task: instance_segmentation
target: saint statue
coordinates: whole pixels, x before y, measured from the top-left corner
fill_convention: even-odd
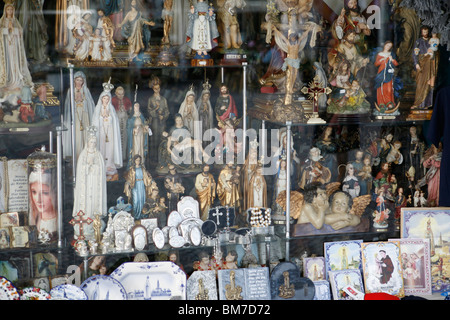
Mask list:
[[[122,150],[121,139],[119,121],[116,113],[111,101],[111,95],[110,91],[112,90],[113,86],[110,82],[102,84],[104,89],[99,98],[95,108],[91,124],[97,127],[97,133],[99,149],[104,159],[105,163],[107,179],[109,181],[118,180],[118,173],[117,169],[123,167]]]
[[[199,116],[197,108],[195,101],[195,93],[193,90],[193,86],[191,85],[185,96],[185,98],[180,107],[178,113],[182,116],[184,125],[189,131],[192,137],[194,137],[200,134],[199,128],[198,126]]]
[[[209,172],[210,168],[209,165],[205,165],[202,172],[196,176],[195,184],[195,188],[197,196],[198,201],[200,206],[200,213],[201,217],[200,218],[204,221],[208,219],[209,210],[212,206],[214,202],[216,194],[216,184],[213,175]]]
[[[87,137],[87,129],[91,124],[92,116],[95,108],[95,104],[89,89],[87,85],[86,76],[81,70],[74,73],[74,108],[75,118],[72,120],[71,95],[70,87],[67,93],[64,108],[64,126],[70,130],[62,131],[63,143],[63,153],[64,157],[68,157],[72,156],[72,136],[71,123],[74,122],[75,156],[77,160],[81,151],[84,148]]]
[[[198,0],[196,4],[192,5],[188,14],[189,21],[186,33],[187,38],[186,41],[188,46],[193,50],[197,52],[198,57],[202,57],[208,56],[208,52],[212,50],[217,44],[217,39],[219,34],[216,23],[216,15],[213,8],[208,5],[208,3],[203,0]]]
[[[233,162],[229,162],[221,171],[218,178],[217,185],[217,195],[219,199],[222,206],[234,207],[239,204],[240,199],[239,190],[239,185],[235,182],[237,182],[234,178]]]
[[[220,90],[220,94],[216,101],[215,108],[216,117],[223,121],[229,118],[238,118],[238,111],[234,99],[230,93],[226,85],[221,85]]]
[[[224,48],[227,49],[238,49],[242,44],[242,39],[239,24],[236,13],[236,8],[241,9],[246,6],[246,2],[243,0],[217,0],[218,10],[218,28],[220,32]]]
[[[106,216],[108,211],[107,204],[107,189],[104,159],[97,147],[96,127],[86,128],[87,133],[87,141],[78,158],[77,164],[76,182],[74,192],[73,217],[77,216],[78,212],[83,211],[85,214],[84,218],[90,218],[94,220],[96,215]],[[95,240],[95,236],[93,226],[87,224],[83,226],[84,236],[88,239]]]
[[[128,118],[128,114],[131,110],[132,104],[131,100],[125,95],[125,90],[122,86],[118,86],[115,90],[115,95],[113,96],[111,101],[116,111],[119,121],[120,130],[121,134],[121,140],[122,144],[123,158],[125,161],[127,158],[127,130],[126,130]]]
[[[245,196],[247,197],[247,208],[244,209],[259,207],[257,208],[266,208],[268,204],[267,197],[267,184],[263,174],[263,168],[261,164],[258,164],[249,182],[250,188]]]
[[[33,87],[32,78],[29,69],[23,39],[23,29],[15,15],[15,11],[14,4],[9,1],[6,1],[3,11],[3,15],[0,19],[0,29],[1,33],[0,48],[1,55],[0,56],[0,92],[2,96],[11,93],[19,94],[23,86]]]
[[[127,134],[128,140],[127,147],[128,167],[133,164],[133,160],[137,154],[141,156],[141,160],[146,158],[148,151],[148,137],[149,127],[145,123],[145,119],[141,112],[139,103],[135,102],[133,106],[133,114],[128,118],[127,127]]]

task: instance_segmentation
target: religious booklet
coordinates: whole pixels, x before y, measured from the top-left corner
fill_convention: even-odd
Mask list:
[[[0,159],[0,212],[28,212],[28,196],[27,159],[7,159],[5,156]]]
[[[270,300],[271,298],[269,279],[269,271],[267,267],[259,267],[257,268],[248,268],[230,269],[218,270],[219,298],[221,300]]]

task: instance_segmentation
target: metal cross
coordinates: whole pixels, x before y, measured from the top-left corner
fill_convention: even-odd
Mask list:
[[[215,215],[217,221],[217,225],[220,225],[219,216],[221,216],[224,214],[218,210],[220,209],[218,208],[216,208],[215,213],[212,214],[214,218]]]
[[[83,240],[85,239],[83,227],[84,224],[86,224],[90,225],[94,220],[91,218],[90,217],[83,219],[83,216],[85,216],[85,214],[81,209],[76,215],[76,217],[69,221],[70,224],[74,226],[78,224],[79,226],[79,234],[78,239]]]

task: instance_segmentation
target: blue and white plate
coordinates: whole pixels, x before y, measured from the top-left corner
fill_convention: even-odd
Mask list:
[[[125,262],[112,272],[110,276],[119,281],[124,287],[127,293],[129,300],[169,300],[171,299],[186,300],[186,274],[179,266],[172,262],[168,261],[157,261],[155,262]]]
[[[127,294],[124,288],[121,283],[117,280],[110,276],[102,275],[95,275],[90,277],[83,282],[80,287],[86,294],[89,300],[128,300]]]
[[[55,287],[50,290],[51,300],[87,300],[88,298],[86,294],[83,290],[76,286],[71,284],[63,284]]]

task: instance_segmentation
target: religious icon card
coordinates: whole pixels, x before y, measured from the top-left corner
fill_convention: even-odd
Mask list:
[[[330,271],[352,269],[357,269],[362,271],[361,254],[361,246],[362,240],[346,240],[348,241],[325,242],[324,245],[324,250],[327,278]]]
[[[399,241],[387,241],[383,242],[363,242],[361,245],[363,268],[363,276],[365,287],[365,293],[384,293],[399,297],[403,297],[405,292],[402,275],[402,269],[400,261],[400,245]]]
[[[429,239],[430,245],[430,254],[432,285],[432,292],[445,292],[450,290],[450,256],[449,252],[450,234],[450,208],[445,207],[435,207],[431,208],[402,208],[401,212],[400,223],[401,228],[400,232],[401,238],[415,239]]]
[[[405,294],[414,295],[420,294],[423,295],[432,295],[431,278],[430,245],[429,239],[414,239],[389,239],[390,242],[395,240],[400,242],[401,258],[401,262],[404,286],[405,288]]]
[[[359,291],[364,291],[364,287],[360,270],[349,269],[347,270],[341,270],[331,271],[329,275],[333,298],[335,300],[353,300],[353,298],[348,295],[344,290],[345,287],[350,286]]]
[[[323,257],[305,257],[307,258],[303,258],[303,267],[304,277],[306,277],[312,280],[313,281],[325,280],[326,278],[325,265],[325,258]]]

